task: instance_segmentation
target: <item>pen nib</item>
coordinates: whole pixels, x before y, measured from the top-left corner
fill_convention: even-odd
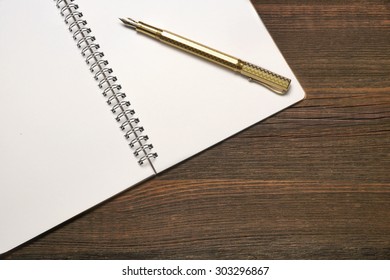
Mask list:
[[[130,18],[118,18],[127,26],[135,29],[137,26],[137,22],[133,20]]]

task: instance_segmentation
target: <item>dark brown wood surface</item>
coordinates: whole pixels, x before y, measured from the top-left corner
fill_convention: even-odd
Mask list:
[[[276,1],[252,1],[259,14],[307,93],[306,100],[254,126],[193,158],[130,190],[3,256],[9,259],[215,259],[390,259],[390,1],[322,1],[280,0]]]

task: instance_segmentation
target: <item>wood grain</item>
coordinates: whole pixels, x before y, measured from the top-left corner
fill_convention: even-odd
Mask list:
[[[306,100],[256,125],[187,161],[97,207],[4,256],[8,259],[237,259],[390,259],[390,251],[390,5],[388,1],[320,1],[275,1],[252,1],[256,9],[307,93]]]

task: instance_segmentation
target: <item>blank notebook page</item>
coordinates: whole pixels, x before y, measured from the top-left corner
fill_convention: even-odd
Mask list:
[[[2,0],[0,4],[0,11],[13,11],[0,16],[0,71],[1,87],[0,102],[2,106],[0,114],[0,254],[24,242],[137,183],[153,174],[151,167],[140,168],[125,140],[116,122],[78,50],[53,1],[42,0],[36,1],[26,1]],[[22,25],[18,18],[24,19]]]
[[[249,0],[202,0],[192,1],[170,0],[163,1],[155,0],[144,1],[128,0],[99,1],[77,0],[79,6],[109,61],[124,89],[128,93],[154,148],[159,156],[153,163],[159,172],[185,159],[304,98],[304,91],[297,80],[262,23]],[[117,17],[129,17],[175,33],[293,79],[290,90],[286,96],[278,95],[255,83],[250,83],[245,77],[164,44],[123,26]]]

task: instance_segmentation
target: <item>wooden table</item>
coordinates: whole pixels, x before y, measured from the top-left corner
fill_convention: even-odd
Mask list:
[[[99,206],[4,256],[9,259],[90,259],[358,259],[390,259],[390,5],[388,1],[320,1],[276,0],[272,1],[253,1],[258,12],[307,93],[306,100],[258,124],[189,160]]]

